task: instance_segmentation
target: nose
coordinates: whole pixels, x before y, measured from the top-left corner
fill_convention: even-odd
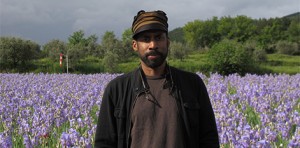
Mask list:
[[[157,42],[155,40],[151,40],[149,43],[149,49],[151,50],[152,49],[153,50],[157,48]]]

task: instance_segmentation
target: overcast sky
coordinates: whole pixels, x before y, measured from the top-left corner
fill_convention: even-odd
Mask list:
[[[149,0],[147,1],[137,0],[52,0],[0,0],[0,36],[12,36],[30,40],[42,45],[54,39],[59,39],[66,42],[68,38],[74,31],[83,30],[87,36],[94,34],[101,38],[106,31],[113,31],[119,39],[124,30],[131,27],[133,17],[141,9],[148,11],[157,10],[162,10],[166,12],[169,19],[169,30],[179,27],[183,27],[186,23],[197,19],[204,20],[210,19],[214,16],[220,17],[225,16],[230,16],[234,17],[238,15],[245,15],[254,19],[263,18],[280,17],[300,11],[300,0]]]

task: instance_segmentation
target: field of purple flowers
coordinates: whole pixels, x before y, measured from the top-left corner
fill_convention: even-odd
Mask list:
[[[108,74],[80,75],[70,74],[0,74],[0,147],[24,147],[28,148],[33,147],[92,147],[101,97],[107,83],[118,75]],[[300,74],[294,75],[266,75],[262,76],[252,75],[247,75],[243,77],[236,75],[232,75],[224,77],[214,73],[209,77],[199,74],[206,84],[215,113],[221,145],[221,147],[300,147]]]

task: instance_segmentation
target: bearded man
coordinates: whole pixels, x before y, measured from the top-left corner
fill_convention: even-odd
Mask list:
[[[133,37],[132,46],[133,50],[137,52],[140,58],[140,66],[132,72],[120,76],[111,81],[106,88],[102,99],[95,138],[95,147],[128,148],[178,148],[219,147],[219,141],[215,118],[208,94],[205,86],[201,78],[195,74],[177,69],[168,65],[166,60],[169,50],[170,41],[168,37],[168,19],[165,12],[161,11],[154,11],[146,12],[142,10],[135,15],[132,25]]]

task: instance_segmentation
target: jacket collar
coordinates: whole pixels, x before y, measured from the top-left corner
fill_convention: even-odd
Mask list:
[[[134,92],[137,96],[138,95],[143,92],[149,91],[149,87],[146,80],[146,77],[141,67],[139,67],[134,71],[133,78],[132,80],[135,81],[131,84],[134,84]],[[166,68],[167,74],[166,72],[167,85],[169,85],[171,91],[169,92],[173,92],[175,87],[173,76],[174,71],[172,69],[174,68],[170,67],[167,63]]]

